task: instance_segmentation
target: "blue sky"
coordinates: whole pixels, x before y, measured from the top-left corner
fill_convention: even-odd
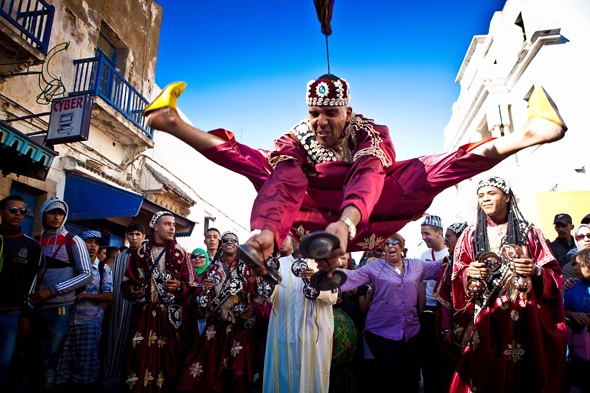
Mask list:
[[[226,128],[235,133],[238,140],[253,147],[271,149],[273,141],[306,116],[305,89],[307,81],[327,72],[325,44],[312,0],[277,1],[191,0],[157,0],[164,10],[159,47],[156,81],[161,87],[178,80],[186,81],[189,85],[179,100],[180,107],[196,126],[204,130]],[[474,35],[487,34],[493,13],[502,9],[504,0],[431,0],[427,1],[335,0],[332,22],[333,33],[329,38],[331,72],[346,79],[351,85],[351,105],[354,111],[389,127],[399,159],[443,152],[443,130],[450,119],[452,104],[458,98],[460,87],[454,81],[469,45]]]

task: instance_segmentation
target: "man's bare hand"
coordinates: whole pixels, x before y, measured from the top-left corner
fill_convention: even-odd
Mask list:
[[[491,269],[487,267],[485,263],[473,262],[471,262],[468,268],[468,276],[472,278],[479,278],[484,279],[491,273]]]
[[[314,269],[310,267],[309,267],[301,274],[301,278],[304,279],[308,279],[310,278],[316,273],[317,269]]]
[[[253,312],[254,312],[252,307],[251,306],[247,306],[242,312],[240,316],[241,316],[241,318],[245,320],[250,318],[251,316],[252,318]]]
[[[169,279],[171,280],[166,280],[164,284],[165,289],[169,292],[173,292],[177,291],[180,287],[181,284],[179,280],[175,279]]]
[[[348,226],[340,220],[330,224],[326,227],[326,231],[335,234],[340,241],[340,247],[333,250],[329,256],[325,259],[316,261],[318,264],[319,269],[323,270],[328,272],[328,278],[332,275],[331,271],[341,267],[341,258],[345,255],[348,241]]]
[[[590,326],[590,318],[589,314],[582,312],[571,312],[570,314],[575,321],[581,324],[586,326]]]
[[[568,278],[564,283],[564,288],[567,290],[571,289],[576,285],[577,281],[577,279],[575,278]]]
[[[516,258],[518,259],[514,259],[514,271],[518,274],[526,276],[532,276],[536,271],[535,265],[532,259],[526,258]]]
[[[452,347],[454,335],[453,334],[451,331],[446,331],[448,332],[443,333],[442,337],[442,341]]]
[[[21,317],[18,322],[17,333],[17,338],[27,335],[30,329],[30,321],[29,319],[25,317]]]
[[[52,296],[51,291],[48,287],[44,289],[40,290],[33,293],[25,296],[25,301],[29,301],[32,305],[36,305],[43,302],[48,299]]]
[[[142,297],[145,295],[145,290],[143,289],[139,290],[131,289],[130,292],[131,296],[135,299]]]
[[[259,252],[259,262],[264,263],[272,254],[274,250],[274,245],[275,241],[273,232],[269,230],[262,230],[260,233],[253,236],[245,242],[250,245]],[[267,271],[264,267],[256,266],[251,268],[252,274],[259,276],[267,275]]]
[[[203,290],[207,290],[212,288],[214,286],[212,281],[208,279],[204,279],[201,284],[201,288],[202,286]]]

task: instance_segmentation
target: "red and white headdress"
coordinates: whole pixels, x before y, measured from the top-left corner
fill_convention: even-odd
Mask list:
[[[307,85],[307,104],[315,106],[348,106],[350,101],[350,96],[349,85],[347,81],[332,74],[326,74],[314,80],[309,81]]]

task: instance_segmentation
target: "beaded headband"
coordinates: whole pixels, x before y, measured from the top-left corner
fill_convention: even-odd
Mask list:
[[[171,212],[167,211],[160,211],[156,213],[155,213],[150,222],[149,226],[150,228],[154,228],[154,226],[157,222],[162,216],[168,215],[173,217],[173,215]]]
[[[317,79],[309,81],[307,84],[307,92],[306,96],[308,105],[312,106],[348,106],[350,101],[350,96],[349,85],[347,81],[330,74],[326,74]]]
[[[235,236],[238,241],[239,241],[239,237],[238,236],[235,232],[231,231],[226,231],[222,234],[221,238],[223,239],[227,234],[231,234]]]
[[[441,218],[439,216],[433,215],[427,215],[421,225],[426,225],[435,227],[443,229]]]
[[[498,188],[506,194],[510,194],[511,187],[509,182],[502,178],[497,176],[492,176],[488,178],[481,180],[478,185],[477,190],[481,189],[481,188],[490,186]]]
[[[460,236],[462,232],[466,229],[468,225],[467,222],[457,222],[452,224],[446,229],[452,231],[455,235]]]

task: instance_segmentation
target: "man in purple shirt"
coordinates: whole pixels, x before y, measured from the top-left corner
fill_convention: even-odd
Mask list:
[[[385,259],[380,259],[353,271],[344,271],[348,279],[339,289],[344,292],[369,283],[376,288],[366,319],[365,330],[365,339],[375,358],[377,367],[377,391],[384,391],[392,386],[391,375],[397,375],[396,384],[402,392],[419,392],[419,372],[417,334],[420,328],[417,312],[417,296],[419,284],[422,280],[437,278],[441,262],[429,262],[405,258],[407,250],[404,246],[404,239],[398,234],[394,234],[384,243]]]

